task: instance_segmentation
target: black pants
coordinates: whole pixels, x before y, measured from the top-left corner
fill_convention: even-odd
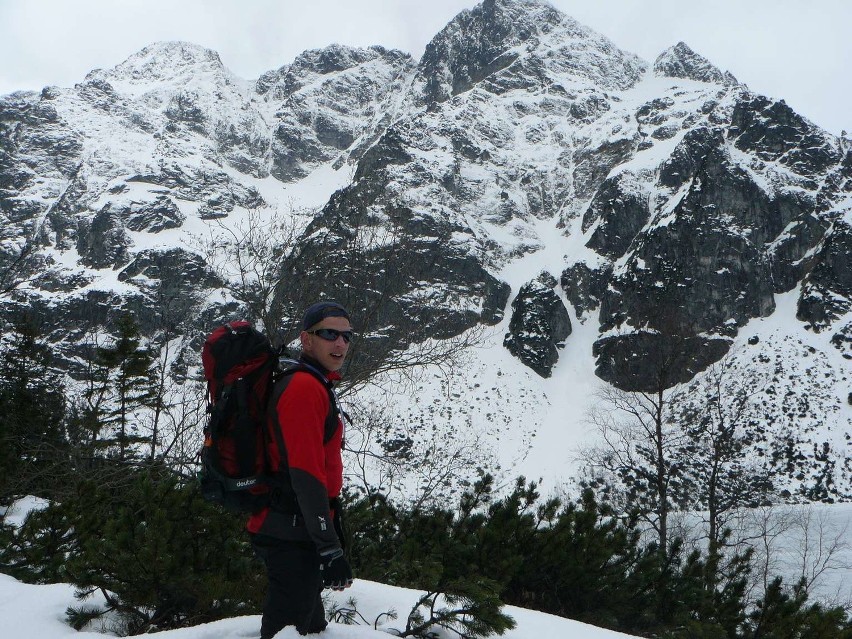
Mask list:
[[[267,592],[263,607],[261,630],[261,639],[270,639],[285,626],[293,625],[301,635],[323,631],[327,624],[321,596],[322,586],[319,557],[313,542],[287,541],[256,533],[252,538],[253,549],[266,566],[268,581]]]

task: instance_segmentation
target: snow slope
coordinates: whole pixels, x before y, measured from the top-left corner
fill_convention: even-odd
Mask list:
[[[108,630],[93,628],[78,632],[63,622],[65,610],[70,606],[79,605],[73,594],[73,587],[67,584],[31,585],[20,582],[6,575],[0,574],[0,616],[3,620],[3,639],[94,639],[112,634]],[[320,636],[324,639],[366,639],[386,637],[396,628],[405,628],[404,618],[421,593],[357,579],[352,588],[341,594],[335,593],[327,603],[327,610],[334,605],[349,606],[349,600],[355,598],[360,614],[372,624],[381,614],[395,609],[401,618],[395,621],[383,616],[377,630],[368,625],[345,625],[333,623]],[[517,626],[502,636],[508,639],[616,639],[630,636],[566,619],[508,606],[505,611],[515,619]],[[216,639],[255,638],[259,636],[260,615],[227,619],[194,627],[156,633],[162,639]],[[279,639],[297,639],[300,635],[292,628],[286,628],[275,636]],[[443,639],[450,639],[459,635],[442,632],[437,635]]]

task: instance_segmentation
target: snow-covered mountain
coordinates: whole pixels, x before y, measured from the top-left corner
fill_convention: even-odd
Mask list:
[[[577,466],[577,444],[595,438],[584,418],[601,384],[648,391],[701,380],[710,364],[722,362],[753,389],[751,452],[768,460],[790,499],[845,499],[852,495],[850,376],[852,349],[852,156],[850,141],[832,136],[779,101],[755,93],[681,42],[646,62],[538,0],[489,0],[458,15],[429,43],[421,60],[377,46],[362,50],[336,45],[306,53],[254,81],[240,80],[223,67],[216,53],[188,43],[153,44],[112,69],[92,71],[79,85],[0,97],[0,255],[11,278],[22,263],[33,280],[6,297],[2,318],[11,320],[25,308],[37,314],[72,372],[81,344],[108,330],[120,312],[131,310],[154,343],[164,335],[184,340],[173,370],[179,381],[196,359],[200,336],[218,322],[244,312],[232,281],[206,263],[197,238],[261,217],[309,209],[296,256],[281,256],[285,278],[297,272],[312,284],[275,290],[286,317],[317,292],[345,298],[357,312],[381,298],[382,312],[365,322],[365,339],[403,346],[487,330],[464,366],[430,371],[411,387],[392,380],[359,396],[362,404],[380,405],[393,429],[381,435],[425,456],[463,446],[475,462],[455,475],[483,468],[565,482]]]

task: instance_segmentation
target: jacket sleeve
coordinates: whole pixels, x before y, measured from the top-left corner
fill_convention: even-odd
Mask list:
[[[327,391],[320,382],[307,373],[296,373],[277,403],[278,416],[286,448],[290,479],[309,534],[321,555],[340,548],[340,542],[333,527],[330,510],[324,445],[323,440],[325,420],[329,409],[329,399]]]

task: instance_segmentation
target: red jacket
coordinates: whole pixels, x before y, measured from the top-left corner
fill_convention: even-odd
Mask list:
[[[284,377],[276,383],[271,399],[276,409],[270,412],[267,436],[267,451],[269,467],[272,472],[287,477],[297,500],[300,517],[294,509],[265,508],[251,516],[246,525],[248,531],[291,540],[312,540],[321,554],[340,547],[340,542],[333,528],[329,499],[339,497],[343,482],[343,467],[341,455],[343,424],[340,418],[330,419],[331,402],[328,390],[313,374],[301,370]],[[304,361],[324,373],[329,382],[340,378],[337,373],[324,371],[315,361],[305,359]],[[331,433],[326,436],[327,425]]]

